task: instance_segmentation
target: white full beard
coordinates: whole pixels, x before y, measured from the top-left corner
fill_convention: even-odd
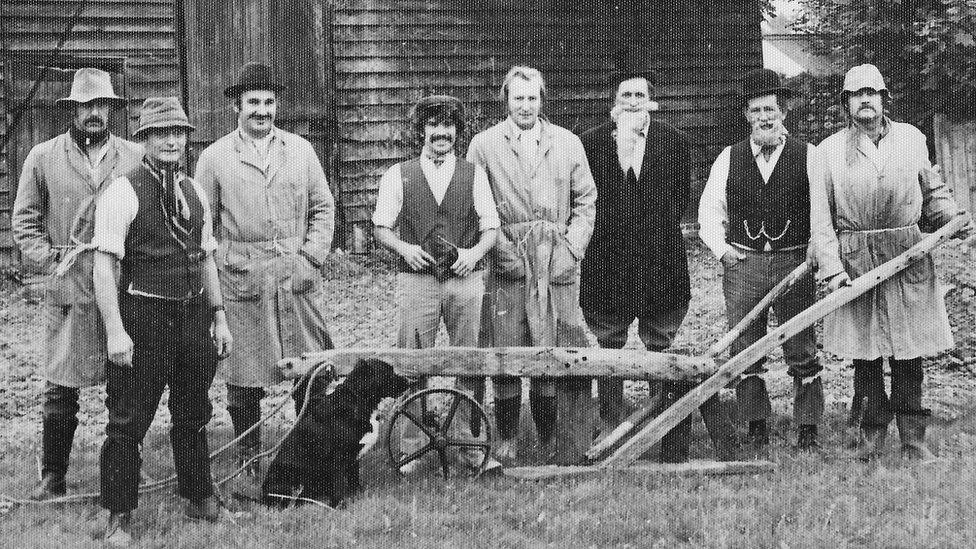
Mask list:
[[[788,132],[781,122],[778,122],[774,124],[773,128],[766,130],[758,128],[753,128],[751,135],[751,140],[760,146],[769,145],[778,145]]]

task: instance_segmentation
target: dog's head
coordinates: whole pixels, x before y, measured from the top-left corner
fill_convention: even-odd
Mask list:
[[[398,396],[408,389],[412,383],[410,379],[396,374],[392,365],[378,359],[368,358],[359,360],[344,382],[357,393],[371,400],[378,402],[384,398]]]

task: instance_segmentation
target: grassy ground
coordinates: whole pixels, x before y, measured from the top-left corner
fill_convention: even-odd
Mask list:
[[[770,458],[778,464],[774,473],[752,476],[718,477],[657,477],[620,473],[587,480],[520,482],[504,478],[473,480],[421,475],[403,480],[392,474],[378,445],[362,465],[366,491],[338,512],[310,506],[281,512],[241,504],[236,524],[207,525],[185,522],[178,498],[166,492],[142,498],[136,514],[136,533],[142,547],[542,547],[976,547],[976,458],[976,416],[970,411],[974,393],[967,359],[973,356],[974,280],[967,257],[948,249],[937,257],[945,281],[953,286],[947,298],[959,345],[955,352],[927,361],[926,404],[935,410],[937,423],[930,438],[944,460],[924,467],[900,462],[895,441],[889,441],[889,457],[874,465],[851,462],[844,425],[850,393],[850,370],[837,360],[825,359],[828,402],[822,454],[797,454],[792,448],[795,436],[789,418],[790,388],[780,360],[774,356],[769,382],[776,416]],[[24,495],[36,480],[36,446],[40,422],[36,402],[42,382],[37,372],[42,350],[40,314],[28,291],[0,291],[0,494]],[[328,283],[328,316],[339,346],[391,346],[395,338],[391,272],[373,257],[333,261]],[[94,503],[62,506],[0,507],[0,538],[4,547],[97,547],[91,535],[105,517]],[[694,299],[675,346],[678,352],[699,354],[725,331],[719,272],[715,262],[695,243],[691,247]],[[84,390],[82,417],[69,476],[70,493],[97,491],[97,460],[105,419],[100,390]],[[144,447],[144,472],[150,480],[172,474],[165,407],[161,409]],[[210,426],[213,449],[232,438],[220,384],[212,390],[216,414]],[[538,455],[526,405],[523,415],[522,455],[531,463]],[[712,456],[700,420],[695,423],[692,458],[707,459]],[[291,416],[290,407],[283,418],[274,418],[265,438],[267,445],[284,433]],[[231,457],[222,455],[214,464],[215,477],[232,469]],[[639,402],[643,386],[629,386],[629,397]],[[284,397],[284,385],[264,405],[268,407]],[[628,346],[638,346],[635,333]]]

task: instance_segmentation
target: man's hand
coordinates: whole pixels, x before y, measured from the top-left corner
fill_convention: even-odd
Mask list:
[[[842,287],[851,286],[851,281],[847,273],[842,271],[829,279],[825,290],[830,293],[835,291]]]
[[[219,359],[223,359],[231,354],[233,347],[233,339],[226,321],[226,315],[222,310],[215,313],[213,322],[211,328],[212,339]]]
[[[475,248],[457,248],[458,258],[456,262],[451,267],[456,274],[461,277],[466,276],[474,271],[478,262],[485,255]]]
[[[730,246],[724,254],[722,255],[721,260],[725,268],[729,268],[733,266],[746,257],[746,256],[735,249],[735,248]]]
[[[109,360],[113,363],[119,366],[130,368],[132,367],[133,352],[134,346],[132,340],[124,329],[118,332],[107,335],[107,351]]]
[[[419,271],[426,267],[431,266],[434,262],[434,258],[424,250],[419,245],[403,242],[398,246],[397,251],[414,271]]]

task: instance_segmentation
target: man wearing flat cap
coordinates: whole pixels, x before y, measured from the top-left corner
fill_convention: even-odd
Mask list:
[[[46,499],[66,494],[65,478],[79,409],[79,388],[102,384],[105,373],[105,335],[95,302],[92,284],[92,264],[91,241],[96,198],[112,180],[138,166],[143,153],[141,146],[111,134],[108,125],[112,110],[124,107],[124,99],[114,94],[109,73],[93,68],[82,68],[75,73],[69,96],[55,101],[58,106],[71,112],[71,124],[67,132],[33,147],[24,161],[12,215],[13,234],[25,261],[48,275],[45,285],[44,300],[47,322],[45,380],[42,409],[42,481],[31,496],[36,499]]]
[[[170,434],[180,496],[187,500],[186,514],[192,518],[217,520],[221,511],[213,490],[206,427],[213,412],[208,394],[219,358],[231,352],[232,338],[227,325],[213,253],[216,249],[209,207],[203,190],[186,175],[180,160],[192,128],[176,97],[148,98],[143,105],[136,137],[144,140],[146,152],[141,165],[111,183],[98,201],[92,243],[96,248],[93,273],[96,298],[106,329],[108,358],[106,400],[109,416],[100,462],[102,506],[110,511],[104,539],[111,544],[124,545],[131,541],[130,512],[137,507],[142,441],[152,421],[164,389],[169,386]]]
[[[724,266],[723,287],[729,327],[734,326],[784,278],[806,260],[810,229],[810,189],[822,185],[821,161],[814,147],[789,136],[783,122],[787,113],[787,100],[796,93],[782,85],[779,75],[768,69],[757,69],[744,75],[740,97],[743,113],[752,130],[748,138],[724,149],[713,163],[699,206],[700,237]],[[814,328],[810,327],[784,342],[783,354],[794,389],[793,418],[798,428],[797,447],[803,450],[816,449],[824,399]],[[768,419],[772,413],[763,373],[763,359],[748,367],[735,387],[740,416],[749,424],[749,439],[755,449],[761,450],[769,441]],[[798,280],[770,305],[779,323],[783,323],[816,302],[816,287],[813,275],[809,273]],[[732,343],[731,352],[733,356],[763,337],[767,332],[768,309]]]
[[[546,95],[545,81],[538,69],[516,65],[509,70],[501,86],[500,98],[507,111],[506,119],[474,136],[467,152],[468,160],[486,169],[502,224],[491,258],[487,284],[487,306],[482,323],[483,342],[491,346],[588,346],[586,329],[579,306],[579,265],[593,230],[597,192],[581,141],[571,132],[540,118]],[[557,381],[531,380],[529,398],[532,415],[547,461],[558,464],[577,464],[593,441],[588,414],[591,404],[591,380],[587,378],[567,378]],[[497,431],[501,440],[494,452],[503,462],[515,460],[522,391],[520,378],[501,377],[493,379]]]
[[[452,346],[477,347],[484,290],[484,256],[495,244],[499,219],[486,175],[482,168],[455,156],[455,144],[465,125],[462,103],[453,96],[435,95],[422,98],[413,110],[413,128],[423,141],[420,157],[393,165],[381,178],[373,220],[376,241],[397,254],[396,297],[398,316],[398,346],[402,348],[432,348],[442,318]],[[414,428],[405,434],[401,444],[403,459],[401,471],[410,472],[419,462],[408,458],[423,448],[424,440]],[[460,383],[466,392],[481,398],[484,393],[484,379],[462,378]],[[461,451],[460,464],[476,469],[481,465],[482,452]],[[471,417],[459,417],[456,423],[465,424]],[[462,407],[463,415],[468,416],[471,407]]]
[[[902,253],[923,238],[917,223],[923,218],[938,228],[961,213],[937,171],[930,163],[925,136],[913,125],[891,121],[885,113],[890,96],[878,67],[867,64],[853,67],[846,74],[840,100],[850,125],[825,139],[818,147],[824,160],[824,180],[811,190],[813,206],[813,242],[818,264],[818,278],[827,281],[831,291]],[[948,318],[930,254],[900,273],[824,318],[824,350],[853,360],[854,376],[853,421],[859,422],[860,436],[857,458],[867,461],[882,455],[889,423],[895,417],[904,458],[929,459],[934,456],[924,442],[929,411],[922,407],[922,357],[937,354],[954,346]],[[891,395],[886,394],[883,367],[886,358],[891,372]]]
[[[670,346],[686,314],[691,296],[686,250],[680,223],[690,197],[690,154],[688,137],[668,124],[651,119],[649,113],[658,108],[653,96],[655,79],[652,71],[624,69],[612,73],[609,92],[614,96],[610,120],[580,135],[598,189],[594,231],[582,263],[580,303],[586,323],[602,348],[621,349],[626,343],[630,326],[637,318],[639,338],[649,351],[661,352]],[[735,431],[717,396],[703,405],[702,414],[722,459],[735,459]],[[602,436],[610,433],[623,419],[623,379],[610,378],[598,380]],[[659,459],[664,462],[686,462],[690,441],[691,420],[690,415],[662,439]],[[651,392],[661,412],[692,388],[693,384],[667,381],[651,383]]]
[[[334,347],[320,307],[321,278],[320,270],[331,248],[334,228],[334,200],[319,159],[308,140],[274,126],[281,86],[268,65],[250,62],[244,66],[236,83],[226,88],[224,95],[233,100],[239,123],[236,129],[214,142],[200,154],[195,177],[209,197],[218,243],[216,258],[227,309],[228,322],[238,342],[237,350],[225,361],[221,371],[227,383],[228,409],[236,436],[246,435],[238,444],[240,461],[249,479],[257,478],[261,466],[254,458],[261,450],[261,434],[257,424],[261,417],[260,399],[265,395],[264,388],[281,380],[275,364],[282,358]]]

